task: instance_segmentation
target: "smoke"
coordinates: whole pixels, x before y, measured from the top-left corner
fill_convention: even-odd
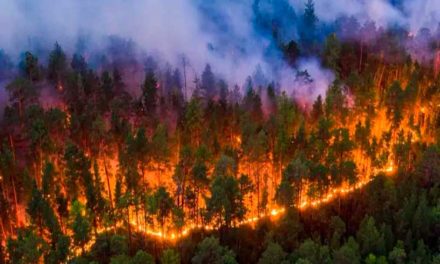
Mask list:
[[[321,0],[315,1],[315,11],[318,17],[321,21],[330,23],[339,17],[344,16],[351,16],[355,17],[362,23],[372,19],[378,26],[385,27],[397,25],[405,27],[409,30],[415,32],[424,27],[433,30],[437,29],[440,20],[440,6],[437,0],[349,0],[340,0],[336,1],[330,0]],[[304,5],[303,1],[289,0],[293,7],[300,12]]]
[[[298,67],[296,71],[286,72],[283,73],[284,78],[281,78],[281,86],[285,88],[286,93],[296,99],[302,107],[308,108],[318,96],[325,97],[327,89],[335,79],[334,73],[330,70],[322,68],[319,61],[315,58],[306,58],[298,60]]]
[[[391,24],[403,24],[404,22],[403,14],[395,7],[387,1],[383,0],[341,0],[337,1],[327,0],[322,0],[318,1],[315,1],[315,11],[319,19],[323,22],[327,22],[329,23],[342,16],[355,17],[362,22],[369,20],[373,20],[377,25],[384,26]],[[298,10],[303,7],[301,1],[290,0],[294,4]]]
[[[410,25],[410,30],[414,32],[424,27],[434,31],[438,28],[440,20],[440,6],[438,0],[423,0],[417,1],[405,0],[403,6],[404,11],[402,16],[406,17],[407,24]],[[407,14],[407,16],[404,15]]]
[[[56,1],[46,0],[37,1],[23,0],[14,1],[8,0],[0,2],[0,24],[4,25],[4,29],[0,32],[0,46],[16,57],[25,49],[37,50],[42,47],[51,48],[56,40],[66,50],[72,52],[76,51],[78,39],[84,39],[89,51],[103,49],[109,36],[116,36],[132,40],[143,51],[153,54],[170,63],[177,64],[183,54],[189,58],[191,66],[199,73],[206,63],[210,63],[229,79],[235,81],[250,74],[257,64],[262,62],[262,52],[267,44],[252,33],[250,1],[239,4],[234,1],[218,1],[215,11],[213,2],[207,5],[202,1],[154,0],[147,1],[135,0],[130,1],[112,0],[103,1],[67,0]]]
[[[47,53],[57,41],[70,56],[76,51],[85,54],[91,65],[98,64],[101,58],[95,54],[111,53],[109,57],[115,56],[108,39],[122,39],[129,40],[130,45],[123,45],[126,50],[118,58],[134,58],[140,72],[147,57],[153,57],[163,65],[169,63],[176,67],[182,68],[182,57],[187,59],[188,82],[192,84],[192,78],[199,77],[206,63],[210,64],[218,77],[228,81],[230,88],[235,84],[243,84],[248,76],[252,75],[258,65],[268,79],[278,79],[282,88],[308,98],[313,101],[318,94],[324,95],[328,85],[334,78],[329,71],[322,68],[318,60],[311,58],[299,60],[298,67],[300,71],[306,70],[314,84],[312,91],[300,91],[297,78],[299,72],[287,65],[270,31],[273,24],[278,26],[279,39],[286,41],[298,38],[296,33],[304,8],[305,0],[192,0],[188,1],[176,0],[98,0],[94,1],[82,0],[2,0],[0,4],[0,49],[4,49],[16,61],[25,49],[45,56],[40,56],[41,61],[47,60]],[[417,30],[422,27],[434,28],[439,21],[440,5],[435,5],[436,0],[413,1],[409,0],[393,0],[393,4],[385,0],[320,0],[315,2],[316,13],[321,24],[326,23],[331,24],[340,16],[354,16],[361,22],[372,20],[379,26],[398,25],[405,26],[412,30]],[[133,78],[131,86],[139,82],[138,78]],[[260,21],[256,22],[259,15]]]

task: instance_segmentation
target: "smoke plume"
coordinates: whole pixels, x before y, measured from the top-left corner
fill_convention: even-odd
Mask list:
[[[268,79],[277,79],[283,89],[314,101],[318,94],[324,95],[328,85],[334,78],[330,72],[322,68],[318,60],[313,58],[300,59],[295,71],[285,62],[279,47],[267,24],[274,23],[278,26],[278,39],[286,41],[299,39],[297,33],[304,10],[305,0],[214,0],[210,1],[198,0],[185,1],[177,0],[104,0],[91,1],[83,0],[38,0],[5,0],[0,2],[0,49],[4,49],[16,64],[23,51],[28,50],[43,55],[41,61],[47,60],[47,54],[55,42],[59,43],[70,56],[76,52],[85,53],[90,65],[99,64],[96,54],[109,51],[109,39],[121,39],[128,40],[128,50],[121,54],[121,58],[133,57],[139,65],[143,65],[146,58],[154,58],[162,64],[168,63],[180,68],[184,57],[187,64],[190,78],[198,78],[206,63],[210,64],[217,75],[228,82],[230,88],[235,84],[242,85],[258,66]],[[435,4],[436,0],[389,0],[320,0],[315,2],[315,9],[320,25],[327,24],[331,28],[335,20],[340,17],[354,16],[361,24],[371,20],[381,27],[398,25],[416,31],[423,27],[435,29],[439,20],[440,6]],[[306,70],[314,82],[312,91],[306,90],[296,80],[298,70]],[[258,14],[268,22],[264,25],[256,23]],[[116,57],[115,52],[110,49],[111,56]],[[324,35],[329,31],[321,30]]]

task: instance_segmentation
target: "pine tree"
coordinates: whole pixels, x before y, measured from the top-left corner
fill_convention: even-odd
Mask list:
[[[67,69],[67,61],[66,56],[60,45],[56,42],[54,48],[49,55],[48,72],[48,79],[58,84],[59,86],[59,82],[62,80]]]
[[[158,88],[158,84],[154,72],[150,71],[146,74],[142,87],[142,98],[141,100],[144,112],[146,114],[154,117],[156,111],[158,94],[157,90]]]
[[[305,49],[311,50],[310,46],[311,48],[316,43],[316,39],[314,39],[318,36],[316,35],[318,18],[315,14],[314,4],[313,0],[308,0],[305,5],[304,13],[302,17],[302,22],[300,25],[300,30],[299,28],[301,43],[302,41],[302,47]]]

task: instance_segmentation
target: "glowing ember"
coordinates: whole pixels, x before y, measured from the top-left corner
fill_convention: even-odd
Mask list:
[[[395,168],[394,167],[393,162],[389,162],[391,163],[386,167],[384,171],[387,173],[391,173],[393,172]]]

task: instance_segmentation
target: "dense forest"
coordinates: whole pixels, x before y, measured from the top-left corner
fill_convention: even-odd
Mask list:
[[[68,53],[57,41],[49,52],[23,51],[18,64],[0,48],[0,84],[4,84],[6,100],[0,126],[0,263],[303,263],[440,263],[440,30],[433,32],[424,27],[414,34],[402,27],[383,28],[370,21],[361,24],[355,17],[343,17],[324,27],[315,13],[313,1],[309,0],[295,18],[300,25],[297,38],[286,40],[281,30],[292,9],[279,7],[287,15],[278,19],[259,9],[258,0],[254,3],[255,22],[273,41],[271,48],[279,51],[282,60],[293,69],[301,58],[316,58],[321,66],[335,76],[323,95],[312,98],[314,80],[307,70],[291,71],[301,91],[292,92],[258,66],[242,85],[233,83],[216,73],[216,64],[207,64],[199,76],[189,65],[190,57],[183,57],[180,65],[171,65],[148,55],[140,64],[134,57],[133,42],[113,36],[106,54]],[[142,81],[136,83],[134,76],[141,67]]]

